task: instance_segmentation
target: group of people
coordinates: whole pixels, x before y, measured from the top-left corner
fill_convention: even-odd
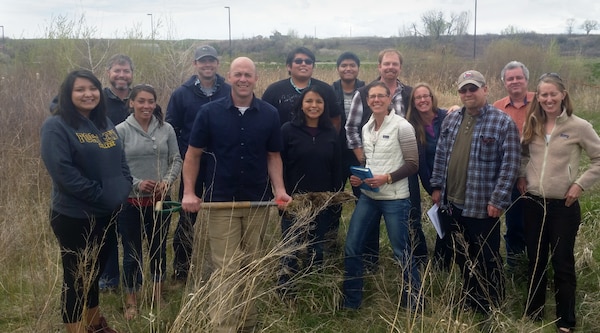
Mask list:
[[[75,70],[67,76],[41,130],[41,156],[53,181],[50,220],[61,249],[63,270],[62,315],[68,332],[114,332],[98,310],[99,288],[115,288],[122,279],[126,296],[124,314],[128,320],[137,317],[136,293],[142,285],[142,239],[147,238],[155,306],[161,306],[162,285],[166,278],[166,243],[170,216],[154,209],[156,201],[169,200],[171,186],[181,173],[180,197],[182,208],[174,237],[173,279],[181,281],[188,279],[196,219],[206,223],[213,271],[210,283],[210,318],[214,332],[253,332],[258,322],[257,310],[243,285],[233,277],[261,254],[262,243],[270,216],[269,205],[239,206],[236,202],[273,202],[281,212],[282,244],[294,245],[299,239],[308,239],[308,259],[302,261],[308,268],[321,266],[328,246],[337,241],[341,212],[339,204],[326,207],[315,215],[308,228],[297,228],[298,218],[287,209],[294,194],[342,191],[348,182],[357,198],[345,239],[344,258],[343,308],[360,309],[365,275],[378,270],[380,222],[382,215],[402,283],[401,305],[410,310],[422,309],[421,269],[428,263],[427,246],[421,223],[421,184],[436,206],[445,237],[436,239],[433,262],[437,268],[448,270],[456,262],[463,275],[465,307],[484,314],[501,305],[504,295],[503,265],[500,250],[500,217],[505,215],[507,225],[506,246],[509,265],[518,254],[526,253],[529,260],[529,283],[526,311],[534,320],[542,319],[546,292],[546,266],[549,259],[554,263],[558,330],[570,333],[575,326],[575,301],[574,242],[581,216],[577,198],[600,177],[600,139],[589,123],[575,116],[564,82],[555,72],[541,76],[534,92],[526,91],[530,73],[522,63],[510,61],[500,73],[509,95],[491,106],[485,76],[473,69],[460,74],[456,87],[463,106],[439,108],[436,94],[427,82],[409,86],[399,80],[404,58],[395,48],[380,51],[378,58],[379,77],[367,84],[359,79],[360,60],[353,52],[345,52],[336,60],[340,79],[331,85],[312,77],[316,62],[315,54],[303,46],[290,51],[285,61],[290,77],[271,84],[259,99],[254,92],[258,76],[254,62],[245,56],[232,60],[226,79],[218,74],[219,58],[215,48],[204,44],[195,50],[193,64],[196,73],[172,94],[164,117],[153,86],[143,84],[132,87],[134,65],[127,55],[114,55],[107,64],[109,86],[103,89],[98,79],[88,70]],[[284,298],[294,293],[294,282],[300,269],[297,250],[282,256],[277,289]],[[591,159],[590,167],[578,177],[579,162],[582,149]],[[117,229],[123,244],[123,276],[119,277]],[[212,202],[227,203],[227,209],[209,209],[198,218],[198,211]],[[369,168],[370,176],[351,173],[350,166]]]

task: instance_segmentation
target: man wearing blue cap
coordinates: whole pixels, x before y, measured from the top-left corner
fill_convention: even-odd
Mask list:
[[[187,81],[172,93],[166,112],[166,119],[174,128],[176,133],[181,156],[184,158],[187,150],[192,125],[198,111],[204,104],[229,95],[231,90],[230,85],[226,83],[224,78],[217,73],[219,61],[216,49],[209,45],[202,45],[195,50],[193,64],[196,73]],[[174,257],[174,280],[183,282],[187,280],[192,252],[194,235],[194,226],[198,213],[187,213],[181,212],[173,239]],[[195,194],[201,197],[203,192],[203,184],[200,180],[195,187]],[[178,193],[181,200],[184,189],[182,182]]]

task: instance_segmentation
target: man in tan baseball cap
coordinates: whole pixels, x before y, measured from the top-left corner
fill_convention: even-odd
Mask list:
[[[459,96],[464,105],[463,109],[451,113],[444,119],[440,132],[445,134],[438,141],[433,171],[430,182],[433,189],[431,201],[440,207],[439,216],[446,231],[447,246],[455,253],[455,260],[463,273],[463,291],[466,306],[477,312],[490,314],[501,305],[504,297],[504,281],[502,260],[500,254],[500,227],[499,218],[511,203],[510,194],[518,172],[521,150],[518,130],[514,122],[507,114],[487,103],[488,89],[484,76],[479,71],[467,70],[459,76],[457,82]]]

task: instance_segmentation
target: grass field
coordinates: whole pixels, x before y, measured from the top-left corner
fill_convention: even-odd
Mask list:
[[[39,127],[48,114],[48,104],[68,70],[81,66],[92,69],[104,81],[103,61],[113,53],[122,52],[131,55],[136,64],[134,83],[149,83],[158,88],[160,105],[166,106],[170,94],[191,72],[191,49],[182,53],[164,46],[151,55],[145,47],[132,42],[91,49],[72,41],[57,41],[52,47],[41,45],[0,62],[0,188],[0,309],[0,332],[63,332],[59,308],[62,277],[59,250],[48,220],[50,181],[39,157]],[[342,250],[328,255],[323,271],[307,272],[296,280],[300,291],[295,303],[281,302],[274,290],[278,260],[285,250],[281,247],[279,226],[274,213],[270,226],[263,259],[253,263],[250,270],[239,273],[256,290],[261,332],[554,332],[554,303],[552,292],[548,293],[546,319],[543,324],[531,322],[523,316],[527,282],[524,258],[518,268],[506,277],[507,297],[501,309],[489,318],[461,311],[460,273],[456,272],[439,272],[428,266],[423,271],[423,292],[426,297],[425,310],[418,314],[408,312],[398,306],[400,278],[385,233],[381,237],[381,269],[377,274],[367,277],[364,306],[358,311],[339,311],[343,270]],[[489,82],[491,103],[505,93],[498,78],[501,67],[508,61],[517,59],[530,66],[533,90],[535,79],[545,72],[559,72],[567,82],[577,114],[588,120],[600,131],[600,89],[590,78],[587,66],[595,60],[558,56],[550,46],[544,50],[522,46],[515,41],[511,52],[504,50],[508,45],[492,45],[480,59],[466,60],[436,53],[422,54],[410,49],[402,50],[406,58],[403,80],[409,84],[426,81],[436,90],[442,106],[460,103],[453,83],[460,72],[473,67],[485,74]],[[167,281],[165,296],[168,305],[162,309],[151,308],[152,288],[145,284],[139,297],[140,317],[127,323],[122,316],[124,295],[121,291],[101,295],[101,307],[109,322],[121,332],[207,332],[207,279],[210,266],[207,261],[206,224],[199,223],[196,232],[194,271],[186,287]],[[596,188],[585,192],[581,200],[583,219],[575,248],[578,274],[577,301],[578,332],[600,332],[600,270],[598,266],[600,191]],[[278,64],[260,64],[257,95],[261,96],[268,84],[288,76],[284,65]],[[328,83],[338,79],[333,64],[317,64],[314,76]],[[342,246],[353,203],[345,204],[339,241]],[[369,81],[377,76],[375,64],[365,63],[361,68],[361,78]],[[431,252],[436,232],[425,217],[423,223]],[[428,198],[424,196],[423,209],[431,207]],[[222,61],[220,73],[226,73],[227,64]],[[170,267],[172,255],[169,251],[168,276],[172,273]]]

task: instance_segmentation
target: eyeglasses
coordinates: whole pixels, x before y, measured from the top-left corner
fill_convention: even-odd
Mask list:
[[[556,79],[560,81],[562,81],[562,79],[559,75],[558,73],[552,72],[548,72],[550,73],[545,73],[540,76],[538,80],[539,81],[547,77],[551,77]]]
[[[428,94],[424,95],[416,96],[415,95],[414,100],[418,101],[421,100],[425,100],[433,96],[431,95]]]
[[[457,91],[461,94],[465,94],[468,91],[472,93],[473,93],[479,90],[479,87],[474,85],[472,85],[468,87],[463,87]]]
[[[315,62],[313,60],[308,58],[306,59],[297,58],[293,60],[293,64],[294,63],[298,65],[302,64],[303,62],[307,65],[311,65]]]
[[[372,95],[368,95],[368,99],[373,100],[377,98],[378,99],[383,99],[389,96],[390,95],[384,94],[374,94]]]

